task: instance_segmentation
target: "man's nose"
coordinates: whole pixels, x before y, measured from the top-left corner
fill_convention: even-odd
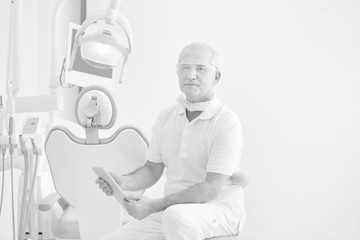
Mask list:
[[[194,80],[192,79],[196,79],[197,74],[196,76],[196,70],[193,68],[192,68],[189,73],[188,76],[188,78]]]

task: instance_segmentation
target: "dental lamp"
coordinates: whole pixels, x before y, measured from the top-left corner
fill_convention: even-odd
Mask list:
[[[108,9],[96,12],[85,20],[76,34],[70,57],[69,72],[73,69],[74,62],[78,48],[80,48],[80,53],[83,60],[92,67],[103,69],[110,69],[122,66],[119,82],[121,82],[124,67],[131,52],[132,48],[132,41],[133,37],[130,25],[128,21],[119,11],[121,0],[112,0]],[[125,35],[126,39],[124,42],[124,36]]]

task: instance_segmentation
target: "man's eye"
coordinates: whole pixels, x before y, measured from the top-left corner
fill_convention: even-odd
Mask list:
[[[207,71],[207,68],[204,66],[198,66],[197,69],[198,71],[205,72]]]
[[[183,65],[182,67],[181,65],[181,70],[189,70],[192,68],[188,65]]]

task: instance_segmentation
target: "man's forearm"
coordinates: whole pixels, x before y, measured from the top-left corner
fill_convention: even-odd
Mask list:
[[[218,196],[219,187],[212,185],[206,181],[202,183],[196,184],[183,191],[169,195],[165,197],[160,199],[156,199],[154,202],[154,208],[155,212],[162,211],[168,207],[176,204],[199,203],[204,203],[214,199]]]
[[[127,190],[134,191],[142,190],[150,187],[158,181],[159,177],[155,175],[154,174],[151,170],[151,169],[148,165],[144,165],[144,166],[138,169],[132,173],[128,175],[125,175],[126,179],[127,179],[125,184],[125,181],[123,184],[123,188]]]

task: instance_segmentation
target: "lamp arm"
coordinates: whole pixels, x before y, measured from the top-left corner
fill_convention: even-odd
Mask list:
[[[117,23],[120,24],[125,31],[127,37],[128,43],[128,54],[125,55],[124,63],[123,64],[120,74],[119,79],[119,83],[122,84],[122,79],[126,63],[127,63],[128,58],[129,54],[132,50],[133,46],[133,35],[129,21],[121,14],[119,14],[117,18]]]
[[[75,41],[78,41],[80,37],[83,33],[87,27],[96,22],[103,19],[107,19],[109,15],[109,10],[107,9],[105,10],[101,10],[88,17],[81,25],[75,37]]]
[[[114,24],[115,20],[116,21],[120,7],[122,1],[120,0],[112,0],[110,4],[109,10],[110,12],[110,16],[108,20],[107,18],[107,22],[111,24]]]
[[[113,10],[119,10],[119,8],[121,4],[122,1],[120,0],[112,0],[110,4],[110,7],[109,8]]]
[[[54,10],[52,22],[52,26],[53,32],[52,31],[51,58],[50,79],[49,83],[49,87],[50,89],[54,89],[58,88],[60,84],[59,85],[58,77],[56,73],[59,66],[59,59],[58,59],[60,55],[59,50],[59,39],[61,39],[59,35],[61,23],[61,14],[64,6],[67,0],[58,0],[56,3]]]
[[[127,18],[126,18],[121,14],[119,13],[117,17],[117,22],[125,31],[127,37],[128,43],[128,49],[129,53],[130,53],[133,47],[132,45],[133,41],[133,35],[131,27],[129,22]]]

